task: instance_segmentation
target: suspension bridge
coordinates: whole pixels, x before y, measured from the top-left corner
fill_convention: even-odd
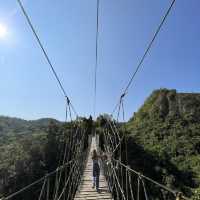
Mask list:
[[[111,200],[112,198],[111,194],[108,187],[107,182],[104,176],[103,177],[103,173],[101,170],[100,181],[99,179],[100,185],[99,192],[98,192],[93,188],[91,187],[92,179],[92,175],[91,177],[92,171],[92,159],[90,155],[91,155],[93,150],[98,148],[97,147],[96,142],[96,138],[94,137],[93,136],[90,150],[90,154],[88,155],[86,167],[83,174],[81,182],[74,199],[76,200],[97,199],[104,199]]]
[[[126,137],[120,134],[114,121],[105,117],[106,123],[104,127],[102,144],[99,145],[98,135],[88,137],[84,129],[79,121],[71,129],[70,135],[66,139],[62,154],[63,156],[60,160],[59,165],[56,170],[47,173],[38,180],[11,194],[1,199],[3,200],[20,199],[18,198],[22,193],[26,193],[32,188],[36,186],[40,186],[40,190],[38,193],[38,200],[73,200],[87,200],[103,199],[112,200],[152,200],[157,199],[166,200],[189,200],[181,192],[167,187],[157,182],[151,178],[146,176],[141,172],[136,171],[128,165],[128,160],[122,158],[122,151],[126,151]],[[77,118],[78,115],[68,96],[44,47],[37,32],[34,27],[29,16],[24,7],[21,0],[17,0],[20,8],[31,30],[32,31],[53,74],[66,101],[66,121],[70,115],[71,121],[73,112]],[[117,119],[122,111],[124,119],[124,105],[123,100],[127,93],[135,77],[142,65],[162,27],[164,24],[176,0],[173,0],[163,17],[151,40],[139,62],[130,80],[121,95],[119,101],[115,107],[111,116],[118,110]],[[107,158],[101,160],[100,192],[98,192],[92,188],[92,164],[91,153],[93,149],[98,149],[98,153],[101,154],[103,150]],[[100,1],[97,0],[96,53],[94,94],[94,118],[96,111],[96,94],[98,58],[99,15]],[[87,146],[85,144],[87,140]],[[154,190],[153,194],[151,190]]]
[[[93,200],[97,199],[118,200],[151,200],[155,199],[155,194],[148,189],[153,187],[156,192],[156,198],[161,199],[190,200],[179,192],[159,183],[137,171],[133,170],[121,160],[122,145],[125,141],[125,137],[121,137],[114,122],[107,119],[107,122],[104,128],[103,142],[100,146],[98,136],[99,135],[87,137],[84,130],[79,125],[71,131],[70,137],[66,140],[66,144],[64,150],[64,155],[60,166],[54,171],[46,174],[45,176],[20,190],[0,200],[7,200],[14,199],[21,194],[29,191],[33,187],[37,185],[41,185],[41,189],[38,195],[38,200],[48,199],[59,200],[69,200],[73,199],[78,200],[84,200],[88,199]],[[100,192],[98,192],[92,188],[92,164],[91,153],[93,149],[97,149],[100,155],[102,151],[101,146],[103,144],[107,158],[101,160]],[[88,147],[85,149],[85,139],[88,139]],[[70,151],[66,152],[66,145],[70,145]]]

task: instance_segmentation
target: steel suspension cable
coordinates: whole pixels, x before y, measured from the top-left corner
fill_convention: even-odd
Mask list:
[[[170,13],[176,1],[177,0],[172,0],[172,1],[169,7],[166,12],[162,18],[161,22],[157,28],[153,36],[153,37],[147,47],[136,68],[136,69],[132,75],[127,85],[122,93],[122,94],[119,101],[115,107],[112,113],[113,114],[116,110],[119,104],[120,104],[121,98],[122,98],[127,94],[130,87],[136,75],[142,66],[145,59],[149,53],[152,47],[152,46],[156,39],[161,29],[166,21],[166,20]]]
[[[23,14],[26,19],[27,22],[32,31],[33,35],[35,36],[36,40],[39,45],[39,46],[41,49],[46,60],[49,65],[52,72],[64,96],[67,100],[68,101],[69,101],[73,108],[73,109],[75,112],[77,114],[67,94],[59,77],[55,69],[49,56],[36,30],[35,27],[34,27],[30,17],[25,9],[24,5],[23,5],[21,0],[17,0],[19,7],[20,7]]]
[[[100,0],[97,0],[97,4],[96,7],[97,5],[96,16],[96,39],[95,54],[95,72],[94,87],[94,109],[93,107],[94,111],[94,119],[96,115],[96,103],[97,87],[97,76],[98,60],[98,46],[99,30],[99,14]]]

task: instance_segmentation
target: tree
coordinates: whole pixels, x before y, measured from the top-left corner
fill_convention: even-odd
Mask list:
[[[51,121],[48,129],[47,140],[47,142],[45,146],[45,162],[46,168],[48,171],[52,171],[55,170],[58,164],[59,160],[59,142],[56,136],[59,130],[58,126],[52,121]]]
[[[196,189],[194,193],[193,200],[200,200],[200,188]]]

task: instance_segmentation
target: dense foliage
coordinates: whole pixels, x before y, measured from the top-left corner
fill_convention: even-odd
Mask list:
[[[1,117],[0,122],[3,132],[0,137],[0,196],[6,196],[37,180],[45,175],[46,173],[54,171],[63,161],[64,154],[64,150],[66,147],[66,159],[70,160],[73,154],[70,144],[65,142],[70,140],[70,138],[77,128],[77,123],[73,122],[67,123],[62,123],[55,120],[45,119],[34,121],[27,121],[14,118],[9,118]],[[41,186],[42,185],[38,185],[12,199],[18,200],[27,199],[37,199]],[[88,136],[92,130],[92,120],[91,119],[82,119],[81,126],[85,131],[85,135]],[[84,149],[87,149],[88,143],[88,137],[85,136]],[[13,131],[17,129],[17,132]]]
[[[185,196],[192,197],[195,199],[200,199],[200,126],[200,94],[190,94],[178,93],[174,90],[161,89],[153,92],[150,97],[146,100],[144,104],[134,116],[126,123],[115,123],[118,128],[120,136],[124,135],[125,139],[122,143],[121,153],[123,161],[133,169],[174,190],[183,192]],[[109,115],[101,115],[97,120],[96,124],[98,132],[100,133],[100,146],[103,151],[105,143],[104,141],[105,127],[112,137],[112,131],[105,118],[109,119]],[[148,192],[150,199],[166,200],[170,200],[174,197],[167,192],[157,187],[149,182],[147,182],[148,188]],[[126,155],[125,140],[127,143],[127,161],[126,159]],[[119,149],[115,156],[119,159]],[[137,180],[133,181],[133,185],[136,184]]]
[[[147,99],[143,105],[127,124],[128,135],[129,139],[128,149],[129,159],[131,166],[140,170],[145,174],[172,188],[178,189],[185,193],[187,196],[191,196],[195,189],[200,186],[200,94],[188,94],[178,93],[174,90],[161,89],[153,92],[151,96]]]
[[[60,124],[60,122],[54,119],[44,118],[42,119],[29,121],[17,118],[13,118],[9,117],[0,116],[0,136],[7,135],[5,136],[16,134],[31,134],[35,132],[37,133],[42,131],[42,132],[46,131],[47,127],[48,127],[49,123],[53,121],[56,124]]]
[[[200,94],[190,94],[178,93],[174,90],[161,89],[154,91],[139,110],[126,124],[119,123],[115,125],[120,129],[119,133],[122,137],[124,133],[127,143],[127,161],[130,167],[159,182],[169,187],[183,192],[186,196],[191,197],[195,200],[200,199]],[[62,150],[64,145],[64,141],[68,138],[72,125],[71,123],[61,123],[55,120],[44,119],[33,121],[27,121],[14,118],[0,117],[0,195],[6,195],[11,193],[36,180],[47,172],[54,170],[58,166]],[[105,114],[100,116],[93,122],[91,116],[89,119],[81,118],[78,119],[86,130],[86,134],[89,135],[96,129],[96,133],[100,135],[99,139],[102,151],[104,147],[103,131],[107,123],[105,119],[110,117]],[[148,185],[150,195],[155,199],[164,200],[171,199],[166,192],[160,192],[152,185]],[[38,191],[35,187],[32,192],[32,199],[38,195]],[[125,157],[126,149],[122,142],[122,152],[123,160]],[[87,148],[88,142],[87,137],[85,143],[85,148]],[[23,196],[18,199],[27,199]]]

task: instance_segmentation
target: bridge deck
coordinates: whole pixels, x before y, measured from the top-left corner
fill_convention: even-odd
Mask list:
[[[94,190],[92,187],[92,163],[91,154],[94,148],[95,150],[96,148],[96,141],[94,137],[93,136],[89,155],[88,155],[86,167],[83,174],[82,181],[76,194],[74,199],[77,200],[101,200],[112,200],[112,197],[110,192],[109,192],[107,183],[103,174],[101,170],[100,177],[100,188],[99,186],[100,192],[98,193],[95,188]]]

